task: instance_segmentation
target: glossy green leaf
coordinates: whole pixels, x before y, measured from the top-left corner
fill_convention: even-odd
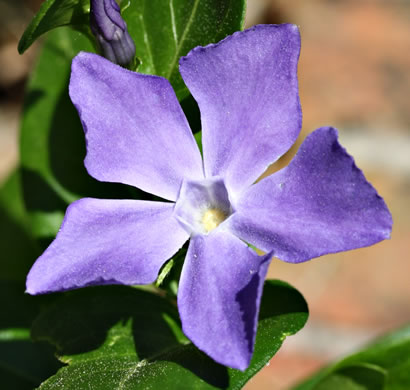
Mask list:
[[[410,387],[410,325],[400,330],[390,334],[364,349],[358,353],[348,357],[337,363],[327,367],[306,381],[295,387],[295,390],[336,390],[341,389],[362,390],[408,390]]]
[[[90,0],[45,0],[41,5],[40,9],[24,32],[18,45],[18,50],[20,54],[24,53],[39,36],[57,27],[69,25],[84,31],[87,31],[89,22],[89,16]]]
[[[33,326],[33,336],[38,339],[50,341],[55,344],[62,361],[68,364],[42,385],[40,389],[78,389],[87,388],[110,389],[116,388],[131,389],[165,388],[170,389],[213,389],[218,388],[239,389],[258,371],[267,363],[280,347],[286,336],[293,334],[303,327],[308,316],[306,303],[300,293],[285,283],[278,281],[267,281],[265,285],[254,355],[250,367],[244,372],[227,368],[218,364],[201,352],[186,339],[181,330],[176,305],[170,301],[151,293],[130,287],[118,286],[96,287],[73,292],[68,294],[52,308],[40,316]]]
[[[129,198],[134,196],[131,187],[95,181],[86,171],[83,162],[86,153],[83,129],[77,113],[69,98],[68,87],[72,58],[81,50],[93,51],[91,45],[85,36],[66,27],[50,32],[28,85],[23,112],[20,143],[21,167],[21,177],[23,188],[23,195],[33,234],[40,238],[53,238],[60,226],[67,205],[71,202],[85,196],[104,198]]]
[[[246,1],[242,0],[134,0],[122,2],[122,15],[128,26],[129,31],[136,45],[136,56],[142,62],[137,70],[143,73],[159,75],[169,79],[174,88],[179,99],[189,94],[178,71],[178,62],[180,57],[186,55],[192,48],[217,42],[236,31],[241,30],[243,26]]]

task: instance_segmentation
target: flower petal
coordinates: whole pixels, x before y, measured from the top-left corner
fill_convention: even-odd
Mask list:
[[[222,231],[216,231],[207,236],[202,235],[194,236],[191,240],[181,277],[178,295],[178,305],[184,332],[198,348],[202,350],[219,363],[242,370],[248,367],[252,354],[256,331],[259,308],[263,285],[271,255],[259,256],[244,243],[229,233]]]
[[[61,291],[92,285],[113,284],[147,284],[155,281],[160,268],[184,243],[189,236],[172,215],[174,204],[170,203],[129,200],[107,200],[84,198],[70,205],[57,237],[32,267],[27,278],[27,293],[34,294]]]
[[[297,75],[297,64],[300,47],[300,36],[296,26],[287,24],[281,25],[259,25],[245,31],[236,33],[217,44],[196,48],[180,60],[180,72],[186,84],[199,105],[202,124],[205,177],[222,176],[231,192],[237,192],[249,186],[260,176],[270,163],[275,161],[288,150],[295,141],[301,129],[301,112],[298,94]]]
[[[368,246],[390,237],[392,218],[385,203],[354,163],[353,159],[338,142],[336,129],[331,128],[320,128],[307,137],[289,166],[256,184],[245,193],[229,222],[230,227],[239,237],[263,250],[274,250],[277,257],[288,262],[301,262],[322,255]]]
[[[135,186],[143,190],[170,200],[176,200],[181,183],[183,178],[203,179],[202,160],[197,146],[185,117],[169,82],[161,77],[138,74],[122,68],[96,55],[88,53],[80,53],[73,61],[69,92],[71,98],[79,113],[85,132],[87,144],[87,153],[85,165],[90,175],[101,181],[118,182]]]

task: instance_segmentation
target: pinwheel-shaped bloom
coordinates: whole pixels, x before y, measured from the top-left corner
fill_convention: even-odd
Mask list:
[[[262,25],[235,34],[216,44],[196,48],[180,61],[180,73],[202,111],[203,161],[186,119],[169,82],[164,78],[134,73],[119,67],[96,55],[81,53],[73,61],[69,95],[78,110],[85,132],[87,144],[86,168],[93,177],[101,181],[126,183],[167,200],[162,201],[81,199],[69,207],[60,231],[55,240],[33,266],[28,276],[27,291],[34,294],[65,290],[97,284],[147,284],[155,280],[161,267],[190,238],[178,292],[178,306],[184,332],[196,346],[220,363],[243,370],[248,366],[252,354],[263,283],[272,253],[284,261],[298,263],[325,254],[370,245],[389,237],[392,219],[385,204],[338,142],[336,130],[329,128],[318,129],[307,138],[288,167],[254,184],[265,168],[286,152],[295,141],[301,129],[301,114],[297,83],[297,63],[300,47],[299,33],[294,25]],[[254,245],[269,254],[259,257],[246,243]]]

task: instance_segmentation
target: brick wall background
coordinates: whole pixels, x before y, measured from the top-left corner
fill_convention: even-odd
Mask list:
[[[268,276],[285,280],[297,287],[304,295],[310,307],[310,320],[302,331],[286,340],[281,350],[261,372],[248,383],[246,390],[285,389],[328,362],[354,351],[378,335],[410,321],[410,243],[410,99],[410,1],[344,0],[250,0],[248,10],[247,24],[292,22],[299,25],[302,37],[302,47],[299,68],[300,93],[303,112],[303,128],[299,144],[308,133],[321,126],[332,125],[338,128],[341,141],[390,207],[394,221],[392,239],[368,248],[322,257],[303,264],[293,265],[277,261],[272,263]],[[278,165],[285,165],[297,149],[293,149]]]

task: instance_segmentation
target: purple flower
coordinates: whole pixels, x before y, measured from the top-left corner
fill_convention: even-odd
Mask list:
[[[134,58],[136,49],[133,41],[127,30],[127,26],[120,13],[120,8],[115,0],[91,0],[90,5],[90,27],[100,46],[104,57],[117,64],[125,66],[131,63]]]
[[[63,224],[55,240],[33,266],[27,278],[27,291],[32,294],[60,291],[97,284],[145,284],[154,282],[161,267],[190,238],[189,248],[183,268],[178,293],[178,306],[184,331],[197,347],[222,364],[243,370],[247,368],[252,355],[263,283],[272,253],[287,262],[297,263],[322,255],[370,245],[389,237],[392,223],[391,216],[384,202],[338,142],[336,129],[320,128],[307,137],[296,156],[287,167],[253,185],[262,172],[288,150],[297,138],[301,127],[301,113],[296,76],[300,44],[298,29],[292,25],[261,25],[228,37],[219,43],[194,49],[180,61],[180,70],[184,81],[200,106],[203,138],[203,160],[172,88],[166,79],[127,71],[94,54],[80,53],[73,61],[69,95],[78,110],[84,127],[87,143],[86,167],[91,176],[101,181],[126,183],[170,201],[80,199],[68,208]],[[246,243],[266,251],[268,255],[258,256]]]

